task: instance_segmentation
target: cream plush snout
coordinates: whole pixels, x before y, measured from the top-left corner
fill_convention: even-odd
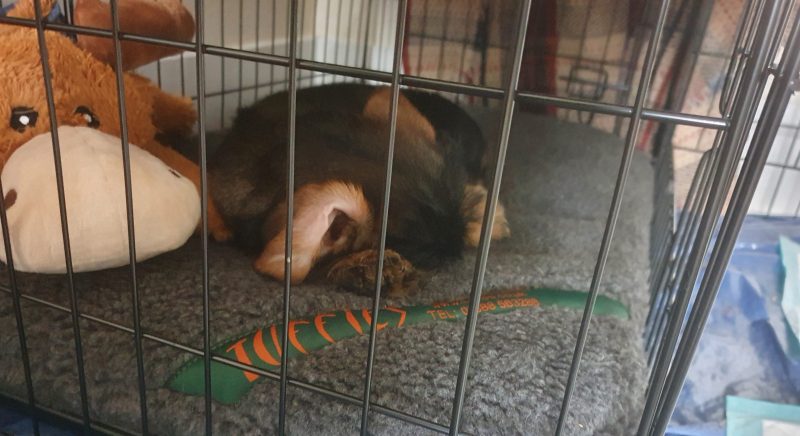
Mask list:
[[[123,266],[129,264],[128,232],[123,160],[120,138],[90,128],[62,126],[58,130],[71,252],[74,270],[80,272]],[[50,132],[34,137],[15,151],[6,163],[1,175],[15,269],[28,272],[63,273],[66,269],[52,140]],[[200,217],[200,199],[194,184],[141,148],[131,144],[129,148],[137,261],[141,261],[182,246],[194,232]],[[0,260],[6,263],[6,254],[0,233]]]

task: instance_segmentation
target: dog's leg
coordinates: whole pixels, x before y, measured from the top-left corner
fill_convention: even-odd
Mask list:
[[[332,282],[350,291],[365,295],[373,295],[376,286],[378,249],[370,249],[351,254],[334,263],[327,275]],[[389,297],[397,298],[416,293],[419,289],[419,276],[411,263],[395,251],[387,249],[385,252],[381,288]]]
[[[488,191],[482,184],[470,184],[465,187],[464,198],[462,205],[462,215],[464,216],[466,225],[465,234],[465,243],[470,246],[477,247],[479,243],[483,219],[488,200]],[[505,210],[503,205],[498,201],[494,215],[494,224],[492,228],[491,235],[492,240],[499,240],[510,236],[510,230],[508,222],[505,216]]]

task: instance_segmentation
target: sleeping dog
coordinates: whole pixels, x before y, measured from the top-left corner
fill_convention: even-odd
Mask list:
[[[298,90],[296,103],[295,180],[291,270],[291,283],[300,283],[313,271],[350,290],[368,294],[374,291],[388,140],[391,88],[352,84],[338,84]],[[415,291],[419,283],[415,267],[430,268],[460,255],[465,246],[477,246],[488,193],[485,187],[486,144],[479,127],[459,106],[437,95],[402,89],[398,103],[395,148],[383,275],[384,288],[392,297]],[[234,125],[209,165],[211,193],[229,226],[233,229],[236,242],[257,256],[254,265],[259,272],[283,281],[287,216],[286,193],[288,129],[288,96],[285,91],[265,98],[253,106],[240,111]],[[492,236],[495,240],[510,235],[502,206],[498,205]]]

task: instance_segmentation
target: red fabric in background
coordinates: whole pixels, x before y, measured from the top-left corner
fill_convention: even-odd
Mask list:
[[[520,75],[519,89],[527,91],[551,95],[556,95],[556,58],[558,46],[557,11],[557,0],[542,0],[535,3],[536,7],[532,8],[528,20],[528,25]],[[544,113],[551,115],[556,115],[556,108],[552,106],[533,105],[529,103],[520,105],[520,109],[527,112]]]

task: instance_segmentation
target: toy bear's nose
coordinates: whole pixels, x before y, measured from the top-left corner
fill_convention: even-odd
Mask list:
[[[4,205],[6,209],[8,209],[12,207],[16,201],[17,195],[16,190],[12,189],[5,194],[4,199]]]
[[[120,266],[129,263],[126,196],[121,139],[91,128],[63,126],[57,129],[58,135],[71,250],[74,270],[79,271]],[[52,139],[48,132],[33,138],[15,151],[6,162],[1,174],[14,258],[15,270],[52,273],[65,272],[61,218]],[[131,188],[137,260],[143,260],[165,251],[180,247],[193,233],[200,216],[199,196],[193,183],[173,171],[159,159],[131,143],[130,151]],[[4,263],[6,259],[0,234],[0,258]]]

